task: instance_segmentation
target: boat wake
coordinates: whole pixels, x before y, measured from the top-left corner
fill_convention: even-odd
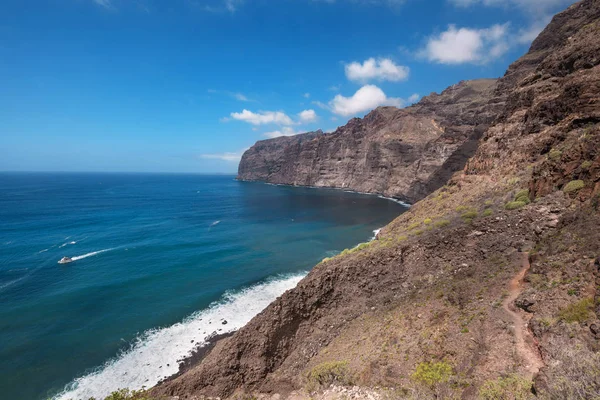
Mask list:
[[[88,253],[83,255],[72,257],[70,258],[74,261],[75,261],[89,257],[102,253],[110,251],[116,249],[114,248],[108,248],[110,249],[106,249]]]
[[[306,275],[302,274],[281,276],[237,292],[226,292],[220,301],[213,303],[206,309],[193,314],[181,322],[165,328],[148,330],[137,338],[129,349],[90,373],[74,380],[60,393],[55,396],[53,400],[104,398],[117,389],[124,388],[135,390],[152,387],[161,380],[178,372],[179,368],[178,362],[190,355],[199,346],[205,345],[209,337],[214,333],[221,334],[238,330],[287,290],[293,288]]]

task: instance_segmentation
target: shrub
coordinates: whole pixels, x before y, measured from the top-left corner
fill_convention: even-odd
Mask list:
[[[444,227],[449,225],[451,223],[447,220],[440,220],[438,221],[437,221],[433,224],[437,227]]]
[[[482,385],[479,391],[479,397],[483,400],[520,400],[533,399],[534,397],[531,392],[532,382],[515,374],[512,374],[505,377],[501,377],[495,380],[488,380]]]
[[[456,210],[458,212],[462,212],[467,210],[469,208],[463,205],[460,206],[456,207],[455,211]]]
[[[412,379],[422,384],[432,387],[440,383],[448,382],[453,373],[452,366],[445,362],[430,363],[428,362],[423,362],[418,364],[415,372],[411,375]]]
[[[420,222],[416,222],[408,226],[407,230],[412,230],[420,226],[421,224]]]
[[[120,389],[114,392],[113,392],[103,400],[154,400],[147,395],[145,391],[141,390],[135,391],[137,390],[132,391],[128,389]]]
[[[506,202],[505,209],[508,210],[513,210],[518,209],[526,205],[526,203],[521,201],[512,201],[507,203]]]
[[[593,298],[585,298],[578,302],[571,304],[563,309],[559,313],[559,318],[564,321],[568,323],[579,322],[583,322],[587,320],[590,316],[593,306]]]
[[[353,380],[348,368],[348,361],[333,361],[331,362],[325,362],[317,365],[310,370],[307,375],[307,379],[308,383],[307,388],[311,392],[335,383],[343,385],[351,385]]]
[[[587,160],[583,162],[580,167],[584,170],[588,170],[592,165],[592,162],[589,160]]]
[[[579,190],[582,189],[585,185],[583,181],[581,180],[573,180],[566,184],[563,189],[563,192],[568,193],[574,192]]]
[[[398,242],[404,241],[408,239],[409,238],[405,235],[402,235],[396,238]]]
[[[475,218],[478,216],[478,212],[473,210],[469,210],[469,211],[464,212],[461,216],[465,221],[470,223]]]
[[[557,149],[552,149],[548,154],[548,158],[551,160],[555,161],[559,160],[562,155],[562,151],[561,151]]]
[[[493,214],[493,210],[489,208],[488,208],[483,211],[482,216],[487,217],[492,215]]]
[[[426,225],[428,225],[432,223],[432,219],[428,218],[427,218],[422,222]]]
[[[529,190],[527,189],[523,189],[516,193],[514,200],[524,202],[525,204],[529,204],[530,203],[529,194]]]

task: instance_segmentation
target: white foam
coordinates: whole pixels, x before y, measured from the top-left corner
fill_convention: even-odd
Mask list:
[[[214,221],[213,224],[212,222],[210,226],[212,227],[215,226],[221,222],[220,220],[216,220],[218,221]]]
[[[114,250],[114,248],[109,248],[111,249],[106,249],[88,253],[80,256],[71,257],[72,260],[74,261],[82,259],[96,255],[102,253]]]
[[[149,330],[136,339],[129,350],[124,352],[95,371],[73,381],[60,393],[53,398],[54,400],[103,398],[119,388],[139,389],[152,387],[166,377],[178,372],[178,361],[190,355],[199,343],[201,346],[212,333],[227,333],[241,328],[285,291],[294,287],[303,278],[304,274],[280,277],[235,293],[225,293],[221,301],[211,304],[207,309],[193,314],[181,322],[165,328]],[[225,319],[227,324],[222,324]]]
[[[374,240],[378,237],[377,236],[382,229],[383,228],[381,228],[373,230],[373,233],[374,235],[371,239],[370,237],[370,241]]]
[[[402,205],[403,206],[409,208],[411,207],[411,204],[407,203],[395,198],[382,196],[383,195],[378,195],[378,197],[384,199],[392,201]]]

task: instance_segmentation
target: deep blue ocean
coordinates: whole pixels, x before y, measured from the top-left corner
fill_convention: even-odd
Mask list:
[[[296,284],[319,260],[372,238],[374,230],[385,225],[407,208],[395,202],[373,196],[326,189],[297,188],[236,181],[233,176],[150,174],[100,174],[0,173],[0,397],[8,399],[75,399],[100,398],[116,388],[150,386],[178,370],[177,362],[213,332],[223,333],[239,328],[278,296]],[[56,263],[65,255],[77,260],[65,265]]]

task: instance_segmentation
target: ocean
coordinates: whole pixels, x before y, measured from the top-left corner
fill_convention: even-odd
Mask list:
[[[402,204],[375,196],[351,193],[339,190],[289,187],[236,181],[233,176],[154,174],[44,173],[0,173],[0,397],[8,399],[76,399],[101,398],[117,388],[145,388],[178,371],[178,362],[213,333],[225,333],[240,328],[278,296],[295,285],[320,260],[373,238],[373,232],[406,210]],[[73,257],[74,263],[57,264],[63,256]]]

